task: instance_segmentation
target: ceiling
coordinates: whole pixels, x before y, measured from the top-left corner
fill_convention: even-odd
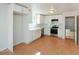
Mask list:
[[[31,3],[15,3],[21,5],[27,8],[31,9]]]
[[[72,11],[79,10],[79,3],[20,3],[21,5],[29,7],[31,10],[31,8],[36,11],[39,11],[40,13],[45,15],[50,14],[49,12],[51,5],[54,9],[54,13],[52,14],[63,14],[61,13]]]
[[[33,2],[32,7],[32,8],[36,10],[37,11],[39,11],[43,14],[50,14],[49,12],[51,5],[54,9],[54,14],[62,14],[63,12],[67,12],[72,11],[79,10],[79,3],[36,3],[34,4]]]

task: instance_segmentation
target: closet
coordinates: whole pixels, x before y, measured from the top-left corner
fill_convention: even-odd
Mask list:
[[[75,16],[68,16],[66,17],[65,18],[65,37],[68,39],[73,39],[75,42]]]
[[[23,15],[21,13],[13,12],[13,45],[16,45],[22,42],[23,42]]]
[[[28,13],[28,9],[25,7],[19,4],[13,4],[13,45],[16,45],[21,43],[24,42],[24,29],[25,31],[24,26],[24,22],[23,24],[24,19],[27,15]]]
[[[24,26],[26,26],[27,29],[28,29],[26,24],[24,23],[25,20],[27,20],[27,16],[29,12],[29,9],[23,6],[24,5],[16,4],[16,3],[15,4],[11,4],[11,7],[12,7],[12,15],[11,16],[12,16],[12,19],[11,20],[13,21],[13,24],[12,25],[13,25],[13,32],[12,33],[13,33],[13,40],[12,40],[13,41],[12,44],[14,45],[12,47],[16,45],[27,41],[24,39],[24,35],[26,33],[27,30],[25,31],[25,29]],[[27,22],[26,22],[27,23]],[[27,36],[27,35],[26,35]],[[13,49],[12,50],[13,50]]]

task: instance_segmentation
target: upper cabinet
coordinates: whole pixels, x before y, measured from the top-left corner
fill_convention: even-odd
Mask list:
[[[40,24],[44,24],[44,23],[45,19],[44,21],[45,17],[44,15],[40,15]]]
[[[44,24],[50,24],[51,23],[51,19],[50,16],[45,16],[45,19]]]
[[[36,20],[37,24],[44,24],[44,16],[40,14],[37,14],[36,16]]]

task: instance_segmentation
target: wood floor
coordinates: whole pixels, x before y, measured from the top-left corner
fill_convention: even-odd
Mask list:
[[[34,55],[39,52],[42,54],[40,55],[75,55],[79,54],[79,46],[75,45],[74,41],[69,39],[63,40],[59,38],[55,37],[45,36],[41,38],[36,40],[37,41],[34,41],[30,44],[25,44],[23,43],[18,45],[14,47],[14,53],[17,55]]]
[[[42,55],[79,55],[79,46],[77,45],[75,45],[74,41],[70,39],[63,40],[59,38],[55,37],[45,36],[41,38],[36,40],[37,41],[33,41],[31,44],[27,44],[23,43],[18,45],[14,47],[14,52],[13,53],[11,52],[7,49],[1,52],[0,51],[0,55],[36,55],[38,52]]]

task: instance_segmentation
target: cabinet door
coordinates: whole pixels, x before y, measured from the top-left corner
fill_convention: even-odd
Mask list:
[[[44,24],[44,16],[42,15],[40,15],[40,24]]]
[[[50,28],[44,28],[44,34],[46,35],[50,35]]]
[[[44,24],[45,23],[46,24],[50,24],[51,23],[51,19],[50,16],[45,16]]]

